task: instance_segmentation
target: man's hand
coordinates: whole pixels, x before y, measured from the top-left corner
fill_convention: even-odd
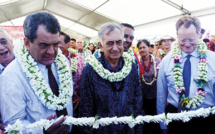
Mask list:
[[[44,134],[68,134],[70,129],[70,126],[68,125],[62,125],[62,124],[66,119],[66,117],[64,117],[62,118],[49,127],[47,130],[44,130]],[[45,119],[52,120],[50,119],[55,119],[56,115],[57,114],[54,114],[50,116]]]

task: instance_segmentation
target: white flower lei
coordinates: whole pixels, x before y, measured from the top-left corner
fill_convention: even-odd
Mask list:
[[[54,95],[49,85],[45,80],[42,74],[37,65],[37,64],[28,51],[25,46],[24,43],[23,39],[20,39],[14,48],[14,52],[16,56],[16,57],[21,65],[22,69],[25,73],[29,79],[30,84],[36,95],[41,101],[48,109],[57,110],[61,110],[63,109],[70,103],[71,97],[73,93],[72,86],[73,88],[71,76],[69,69],[69,66],[67,66],[67,60],[66,58],[58,48],[58,54],[56,57],[55,61],[54,61],[57,67],[57,70],[60,84],[59,85],[59,95],[58,97]]]
[[[78,62],[76,57],[72,57],[71,60],[71,70],[72,72],[76,72],[78,67],[78,65],[77,67]],[[72,55],[72,54],[76,54],[76,50],[72,48],[68,48],[69,53]]]
[[[198,69],[198,77],[195,81],[197,84],[199,88],[196,92],[196,96],[193,97],[195,98],[188,98],[184,96],[183,95],[183,100],[181,101],[182,105],[186,105],[187,108],[192,108],[192,109],[197,107],[200,106],[204,99],[204,97],[206,94],[202,87],[208,82],[207,76],[207,72],[206,55],[205,56],[206,52],[207,49],[205,43],[201,41],[199,41],[198,44],[199,59],[200,59]],[[176,92],[179,93],[180,93],[185,90],[184,85],[183,77],[182,74],[182,70],[180,64],[182,61],[181,51],[177,42],[174,46],[173,54],[172,55],[174,59],[175,66],[173,70],[174,77],[175,83]]]
[[[135,63],[135,58],[134,53],[132,47],[130,47],[127,52],[130,56],[131,57],[133,62]]]
[[[111,72],[103,67],[103,65],[94,57],[96,56],[91,55],[86,58],[85,60],[85,64],[89,63],[90,65],[94,70],[98,74],[104,79],[109,80],[111,82],[116,82],[121,81],[126,77],[127,77],[130,72],[132,68],[132,61],[131,61],[132,59],[130,55],[126,52],[123,53],[124,64],[123,68],[118,72],[114,73],[115,72]]]
[[[163,49],[158,49],[158,52],[164,57],[166,54]]]
[[[149,83],[145,81],[143,73],[142,76],[142,81],[147,85],[152,85],[156,80],[157,75],[156,64],[155,58],[151,53],[150,55],[153,61],[154,69],[154,76],[153,80]],[[150,60],[150,62],[151,62],[151,61]]]
[[[98,129],[100,125],[101,126],[106,126],[112,124],[118,124],[120,123],[127,124],[132,128],[136,125],[140,124],[149,123],[156,123],[163,122],[167,125],[171,122],[175,120],[177,121],[180,120],[184,122],[188,122],[189,121],[194,117],[204,117],[204,118],[210,115],[211,114],[215,114],[215,106],[213,107],[205,108],[201,108],[195,111],[186,111],[179,113],[168,113],[165,115],[164,113],[162,114],[152,116],[148,115],[144,116],[138,116],[135,118],[131,115],[132,116],[118,117],[109,117],[97,119],[96,117],[88,117],[76,118],[69,116],[66,119],[63,123],[63,124],[67,125],[74,124],[72,125],[87,126],[85,125],[90,126],[94,128],[94,129]],[[59,118],[55,120],[53,118],[52,120],[42,119],[41,120],[31,124],[25,126],[18,120],[12,125],[8,125],[8,127],[6,127],[6,132],[10,134],[21,133],[22,130],[26,130],[28,132],[34,132],[40,130],[42,129],[40,128],[45,128],[46,131],[51,125],[63,117],[59,117]]]

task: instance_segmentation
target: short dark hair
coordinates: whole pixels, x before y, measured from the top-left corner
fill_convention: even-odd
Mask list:
[[[134,31],[134,27],[130,24],[126,23],[121,23],[122,26],[130,28]]]
[[[150,44],[150,47],[154,48],[154,45],[152,44]]]
[[[66,43],[70,42],[70,39],[69,35],[65,34],[67,33],[61,32],[60,31],[60,35],[63,35],[65,37],[64,42]]]
[[[138,49],[140,45],[142,42],[144,43],[149,47],[150,46],[150,42],[148,40],[144,39],[143,40],[139,40],[137,44]]]
[[[76,39],[72,38],[69,40],[76,42]]]
[[[32,43],[36,37],[37,39],[37,30],[39,25],[43,25],[46,29],[49,32],[53,34],[55,34],[59,32],[60,34],[60,25],[57,19],[51,14],[47,12],[35,12],[37,13],[33,13],[27,16],[25,20],[23,25],[25,37],[27,37]]]

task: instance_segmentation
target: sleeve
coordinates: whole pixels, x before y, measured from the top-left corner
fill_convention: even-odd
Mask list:
[[[157,87],[157,112],[158,114],[162,114],[165,113],[165,107],[167,99],[167,95],[166,97],[167,91],[167,82],[166,80],[164,66],[165,62],[163,59],[161,63],[160,62],[159,74],[158,72]],[[160,125],[161,129],[167,129],[167,126],[162,122],[160,122]]]
[[[27,118],[26,106],[26,102],[27,100],[25,95],[21,88],[23,88],[22,84],[18,81],[16,81],[13,79],[12,78],[13,75],[4,76],[2,74],[0,77],[0,100],[1,112],[3,123],[4,125],[13,124],[19,119],[22,123],[25,127],[26,126],[30,123]],[[43,133],[42,128],[41,131],[33,132],[32,133],[36,134]],[[26,130],[23,130],[22,133],[27,133]]]
[[[90,78],[92,70],[88,64],[83,70],[81,78],[81,84],[80,95],[79,112],[79,117],[93,117],[95,116],[94,109],[94,102],[93,89],[91,84],[91,80]],[[88,134],[93,133],[93,128],[89,126],[82,126],[84,127],[80,127],[80,129],[79,129],[81,133],[84,133]]]
[[[143,106],[142,93],[140,82],[140,78],[139,77],[135,77],[134,76],[135,81],[134,79],[135,83],[135,89],[134,94],[135,92],[134,109],[135,109],[134,116],[135,118],[140,115],[145,115],[145,114],[143,110]],[[141,125],[136,125],[135,128],[136,133],[138,134],[142,134],[143,132],[143,124],[139,124]],[[135,76],[139,75],[138,74],[138,72],[136,68],[134,69],[134,70]],[[134,68],[134,66],[132,67]],[[135,66],[136,67],[136,64]]]

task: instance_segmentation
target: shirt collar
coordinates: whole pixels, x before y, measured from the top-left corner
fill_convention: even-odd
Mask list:
[[[37,62],[37,67],[38,65],[39,69],[43,71],[46,70],[46,65],[40,64],[42,63]],[[53,68],[53,64],[55,63],[52,63],[51,66],[51,68]]]
[[[5,68],[0,62],[0,72]]]
[[[193,57],[198,57],[199,55],[198,51],[198,47],[196,47],[196,48],[192,53],[188,54],[182,51],[181,50],[182,56],[183,58],[187,56],[188,55],[195,56]]]

